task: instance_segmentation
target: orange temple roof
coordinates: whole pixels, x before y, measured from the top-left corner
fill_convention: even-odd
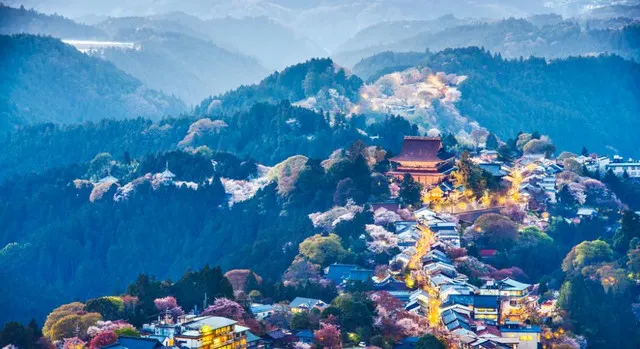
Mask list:
[[[406,136],[405,135],[401,153],[396,156],[389,159],[392,161],[398,162],[401,161],[413,161],[436,162],[447,160],[453,157],[452,156],[443,152],[441,137],[428,137]]]

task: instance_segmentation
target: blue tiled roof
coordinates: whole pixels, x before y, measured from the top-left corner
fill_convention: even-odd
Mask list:
[[[247,342],[252,342],[260,340],[260,337],[259,337],[252,333],[248,331],[247,332]]]
[[[477,308],[498,308],[499,301],[499,297],[497,296],[479,295],[475,295],[473,300],[474,302],[474,306]]]
[[[470,330],[470,326],[465,322],[460,321],[458,320],[454,320],[446,325],[447,329],[450,331],[451,331],[457,328],[462,328],[468,330]]]
[[[349,274],[344,278],[344,280],[351,281],[357,281],[366,282],[370,280],[373,275],[373,270],[359,269],[353,269],[355,270],[351,270]]]
[[[325,269],[325,277],[333,282],[337,285],[341,284],[344,280],[349,281],[360,281],[365,282],[369,280],[373,275],[373,270],[362,269],[357,266],[352,264],[332,264]]]
[[[251,313],[256,314],[256,313],[267,312],[273,310],[273,305],[268,305],[270,304],[265,305],[259,304],[261,305],[254,305],[250,306],[250,309]]]
[[[332,281],[337,285],[341,283],[343,279],[347,277],[353,269],[358,269],[358,265],[346,264],[332,264],[327,267],[325,271],[325,277]]]
[[[454,321],[465,322],[463,323],[468,323],[468,320],[461,314],[455,311],[450,310],[446,310],[448,311],[443,312],[441,316],[444,323],[448,324]]]
[[[313,338],[314,336],[312,331],[310,330],[302,330],[294,334],[299,338]]]
[[[161,347],[162,345],[157,339],[122,336],[118,338],[118,343],[122,346],[128,349],[152,349]]]
[[[300,307],[310,309],[320,304],[324,304],[321,300],[308,298],[300,297],[296,297],[295,299],[291,301],[290,306],[292,308],[298,308]]]
[[[461,304],[467,306],[471,305],[472,307],[474,304],[474,297],[471,295],[450,295],[447,299],[447,300],[443,305],[457,304]]]

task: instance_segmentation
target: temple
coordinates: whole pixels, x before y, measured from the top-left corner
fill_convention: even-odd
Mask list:
[[[401,181],[406,173],[410,174],[415,181],[426,187],[434,186],[442,182],[446,176],[445,172],[453,167],[454,160],[454,156],[446,153],[442,145],[442,140],[438,137],[425,137],[405,136],[401,153],[394,157],[390,158],[391,162],[396,164],[395,168],[386,174]]]

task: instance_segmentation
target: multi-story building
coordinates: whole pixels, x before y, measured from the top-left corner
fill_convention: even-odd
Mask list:
[[[191,315],[179,318],[176,322],[162,320],[152,324],[145,324],[142,331],[148,333],[147,337],[156,338],[165,338],[168,345],[192,349],[246,349],[247,345],[247,336],[248,328],[238,325],[236,321],[224,317],[208,316],[202,316],[198,317]]]

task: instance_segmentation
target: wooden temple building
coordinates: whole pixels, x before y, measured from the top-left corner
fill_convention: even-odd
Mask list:
[[[410,174],[415,181],[428,188],[440,184],[446,177],[446,171],[452,168],[454,164],[454,156],[447,154],[442,145],[441,137],[427,137],[405,136],[401,153],[389,159],[393,163],[392,170],[386,174],[398,180],[402,180],[405,174]]]

